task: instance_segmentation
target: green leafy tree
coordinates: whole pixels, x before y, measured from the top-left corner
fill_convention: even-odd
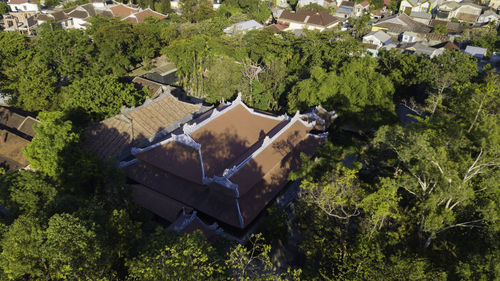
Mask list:
[[[6,2],[1,2],[0,5],[0,17],[4,16],[3,15],[8,13],[9,11],[9,7]]]
[[[298,82],[296,86],[292,89],[292,95],[289,100],[290,110],[300,109],[304,109],[311,106],[321,104],[329,108],[338,110],[342,114],[350,117],[354,117],[362,122],[364,126],[374,124],[394,117],[394,105],[392,101],[392,96],[394,89],[390,80],[374,70],[376,66],[374,62],[371,58],[365,57],[365,58],[353,60],[339,69],[338,74],[335,70],[327,73],[324,69],[317,67],[313,67],[311,71],[311,78]],[[369,120],[365,117],[369,111]],[[359,81],[358,77],[366,78]]]
[[[247,248],[239,243],[229,254],[229,256],[226,262],[230,275],[233,280],[244,281],[254,280],[258,281],[285,280],[300,280],[301,271],[288,269],[287,273],[279,273],[273,265],[269,256],[271,250],[270,246],[263,243],[264,242],[261,234],[254,234],[249,239],[249,247]]]
[[[45,238],[43,229],[40,225],[40,223],[36,218],[28,216],[21,216],[10,225],[7,231],[3,236],[1,241],[2,251],[0,254],[0,264],[3,272],[5,272],[9,279],[32,279],[47,280],[46,272],[48,268],[48,262],[44,259],[43,246]]]
[[[58,176],[64,169],[63,165],[66,155],[71,151],[70,147],[76,144],[79,139],[79,135],[75,133],[71,121],[65,121],[63,112],[42,112],[37,116],[41,123],[34,128],[36,134],[32,141],[23,151],[24,155],[28,160],[32,168],[40,171],[52,177]]]
[[[116,19],[106,19],[98,17],[90,20],[92,24],[92,28],[88,29],[99,51],[97,59],[99,63],[100,68],[96,69],[98,73],[122,75],[126,73],[135,62],[134,52],[137,45],[137,39],[133,32],[131,24],[125,21],[120,21]]]
[[[171,5],[169,0],[161,0],[157,2],[155,2],[154,7],[155,7],[155,11],[159,12],[163,14],[168,14],[172,12]]]
[[[46,230],[46,241],[43,248],[49,267],[50,276],[59,279],[88,279],[96,277],[96,273],[100,257],[102,253],[94,231],[85,226],[83,221],[69,214],[55,214],[48,222],[48,226]]]
[[[54,26],[49,23],[45,23],[40,25],[37,32],[41,39],[36,46],[37,53],[54,69],[59,79],[67,81],[71,81],[76,77],[80,77],[89,72],[93,68],[94,58],[96,55],[96,48],[90,37],[81,30],[75,29],[63,30],[59,24]]]
[[[132,84],[121,83],[116,76],[110,75],[101,77],[99,76],[87,76],[75,81],[69,86],[65,90],[68,96],[68,108],[72,108],[81,109],[93,116],[97,120],[112,116],[118,114],[122,106],[126,105],[130,107],[135,106],[138,101],[142,101],[145,96],[141,96],[141,92],[137,91]]]
[[[433,27],[433,32],[439,34],[443,35],[447,35],[448,33],[448,31],[446,25],[438,24]]]
[[[180,0],[179,3],[183,21],[192,22],[199,22],[203,20],[211,18],[215,13],[212,7],[212,1],[206,0]]]
[[[328,9],[322,6],[315,3],[310,3],[300,8],[302,10],[306,10],[315,12],[328,11]]]
[[[20,211],[25,214],[43,216],[44,214],[44,210],[55,200],[57,193],[56,187],[52,185],[42,178],[42,176],[38,173],[23,171],[18,173],[14,174],[9,177],[9,182],[10,200],[16,205],[17,205]]]
[[[57,97],[57,81],[58,83],[57,75],[44,59],[37,55],[33,54],[22,61],[21,60],[17,66],[7,69],[6,74],[9,80],[13,82],[9,85],[8,89],[12,94],[12,103],[28,111],[34,111],[47,110],[58,106],[53,102]]]
[[[129,276],[131,280],[206,280],[215,279],[223,273],[223,269],[221,263],[217,260],[217,256],[215,250],[206,240],[200,231],[195,233],[181,236],[173,243],[165,245],[161,248],[140,255],[127,263],[129,270]]]
[[[477,214],[485,213],[483,208],[488,209],[497,199],[487,196],[482,196],[483,192],[489,193],[491,188],[490,182],[495,181],[497,174],[494,170],[500,165],[497,161],[498,151],[492,147],[483,147],[473,154],[464,154],[459,150],[466,145],[464,138],[456,135],[451,139],[431,131],[405,131],[399,127],[383,127],[377,132],[374,142],[386,147],[395,153],[400,163],[402,171],[397,173],[397,185],[413,197],[419,220],[419,230],[421,235],[426,234],[424,247],[428,247],[437,234],[452,228],[470,228],[477,227],[481,222],[489,220],[492,224],[497,222],[497,217],[485,216],[466,216],[470,208],[474,209]]]
[[[55,7],[59,5],[60,5],[60,1],[58,0],[45,0],[41,3],[45,6],[50,7]]]

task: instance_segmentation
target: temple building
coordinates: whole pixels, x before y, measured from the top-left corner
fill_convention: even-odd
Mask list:
[[[289,173],[300,165],[300,153],[311,155],[324,141],[327,136],[326,130],[336,116],[334,112],[328,112],[320,107],[314,108],[312,112],[305,114],[297,113],[292,117],[286,115],[276,116],[247,107],[239,97],[234,101],[224,103],[187,122],[145,146],[131,147],[131,156],[119,164],[130,181],[133,189],[133,197],[136,202],[157,215],[171,222],[179,229],[194,222],[205,225],[193,216],[197,214],[216,230],[220,228],[238,230],[246,229],[287,184]],[[192,214],[185,214],[188,209]]]

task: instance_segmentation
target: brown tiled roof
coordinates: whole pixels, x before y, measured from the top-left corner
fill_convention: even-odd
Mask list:
[[[80,8],[86,10],[89,16],[95,16],[97,14],[95,10],[93,5],[89,3],[90,4],[81,5]]]
[[[460,48],[457,45],[449,41],[448,41],[435,45],[431,47],[436,48],[438,48],[436,49],[443,48],[447,50],[458,50],[459,52]]]
[[[445,35],[434,33],[427,33],[429,34],[425,34],[425,37],[430,40],[441,41],[449,41],[449,37]]]
[[[30,137],[34,137],[35,133],[33,129],[33,126],[41,122],[29,116],[25,113],[8,107],[0,106],[0,126],[3,126],[5,128],[9,128],[17,131],[25,135],[29,138]]]
[[[86,146],[88,150],[94,153],[103,159],[118,157],[123,150],[131,145],[136,145],[143,141],[152,137],[157,133],[178,121],[188,115],[194,113],[200,109],[202,105],[195,105],[180,101],[168,93],[166,93],[153,100],[147,102],[143,105],[88,127],[85,132],[87,139]]]
[[[285,11],[280,15],[279,21],[285,22],[288,21],[292,21],[305,24],[311,24],[319,26],[326,27],[334,23],[339,21],[337,18],[324,11],[319,12],[315,12],[307,10],[300,10],[294,13]]]
[[[157,167],[164,171],[178,176],[196,183],[202,184],[202,175],[201,160],[199,156],[198,150],[191,147],[189,147],[177,142],[170,142],[160,146],[157,148],[136,155],[137,158],[149,164]],[[171,164],[175,162],[175,166]]]
[[[102,15],[104,17],[113,17],[113,13],[111,11],[103,10],[105,11],[101,11],[100,15]]]
[[[148,187],[167,197],[175,199],[220,221],[233,226],[243,228],[253,221],[271,200],[275,197],[288,181],[288,175],[290,171],[297,168],[300,163],[299,152],[303,152],[309,155],[321,144],[320,140],[310,137],[305,140],[290,154],[286,156],[265,175],[260,175],[259,180],[256,185],[245,194],[237,199],[218,192],[211,186],[206,186],[194,183],[164,172],[157,167],[141,161],[129,166],[123,168],[127,177]],[[239,211],[243,219],[243,225],[240,224]],[[142,205],[146,207],[149,203]]]
[[[29,1],[27,0],[11,0],[7,3],[10,4],[20,4],[29,3]]]
[[[113,14],[114,17],[117,17],[124,18],[134,13],[136,13],[140,10],[138,9],[129,7],[120,3],[120,4],[117,5],[109,8]]]
[[[25,120],[25,116],[23,116],[17,113],[9,108],[1,106],[0,107],[0,125],[4,125],[4,126],[17,129],[23,122]]]
[[[209,123],[191,135],[194,140],[201,145],[201,148],[206,176],[220,175],[228,165],[276,126],[281,121],[264,117],[252,115],[242,106],[238,105],[229,112]]]
[[[147,209],[163,218],[167,219],[171,222],[174,222],[182,212],[183,208],[187,208],[184,204],[165,196],[151,189],[139,184],[131,184],[132,192],[132,197],[135,202],[143,206],[146,206]]]
[[[396,15],[382,19],[374,24],[372,25],[381,28],[391,29],[405,31],[410,31],[418,33],[429,33],[432,29],[428,26],[412,19],[407,15],[403,13],[403,14]],[[392,21],[394,19],[398,19],[403,22],[403,24],[399,24]]]
[[[355,6],[355,2],[351,1],[343,1],[340,6],[353,7]]]
[[[367,1],[364,1],[360,3],[361,6],[366,7],[370,5],[371,4]]]
[[[431,26],[433,27],[439,24],[441,25],[445,25],[447,28],[449,33],[458,33],[462,32],[462,31],[467,28],[462,24],[460,23],[445,21],[441,20],[431,20],[430,25]]]
[[[66,19],[68,18],[67,14],[63,11],[58,11],[50,14],[53,18],[53,20],[58,21],[62,21],[60,20]]]
[[[200,211],[220,221],[235,227],[245,228],[277,194],[288,181],[288,174],[300,164],[300,151],[310,155],[323,141],[321,137],[309,135],[314,123],[308,123],[302,120],[300,115],[289,118],[265,115],[248,108],[239,99],[235,102],[221,106],[188,123],[171,134],[164,140],[142,149],[134,149],[135,160],[121,164],[122,168],[130,179],[175,200]],[[323,120],[322,124],[330,122]]]
[[[473,23],[477,21],[478,15],[471,14],[465,13],[458,13],[457,18],[457,19],[468,22],[472,22]]]
[[[48,14],[45,14],[41,13],[43,14],[38,14],[37,16],[37,20],[44,21],[49,21],[54,20],[54,17]]]
[[[26,167],[28,165],[28,161],[24,157],[22,152],[23,148],[29,144],[29,141],[11,132],[6,130],[0,129],[0,167],[7,169],[18,169]]]
[[[77,10],[75,10],[69,13],[68,14],[69,17],[81,19],[85,19],[89,17],[88,13],[85,11]]]
[[[39,121],[21,112],[8,107],[0,106],[0,167],[11,169],[16,169],[23,168],[29,164],[22,154],[22,150],[30,141],[35,134],[33,127],[34,125],[39,123]]]
[[[134,14],[135,18],[136,18],[138,23],[143,23],[146,18],[151,17],[158,19],[163,19],[167,18],[167,16],[163,14],[150,10],[152,9],[147,8],[146,10]]]
[[[154,97],[160,93],[162,89],[162,84],[155,82],[151,80],[136,76],[132,81],[132,82],[141,88],[143,87],[147,87],[153,96]]]

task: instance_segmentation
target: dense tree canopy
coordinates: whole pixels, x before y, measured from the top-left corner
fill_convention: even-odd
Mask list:
[[[223,28],[250,18],[264,23],[272,16],[268,1],[225,0],[216,12],[208,0],[180,0],[181,15],[170,14],[167,20],[147,19],[144,23],[133,25],[116,19],[93,17],[87,30],[64,30],[56,23],[41,24],[35,40],[16,33],[0,32],[0,90],[12,106],[37,113],[41,123],[35,126],[36,135],[24,151],[32,171],[0,171],[0,280],[383,280],[497,280],[500,276],[500,220],[500,117],[500,79],[486,68],[479,72],[476,60],[460,52],[448,51],[434,58],[381,50],[377,59],[367,56],[360,43],[350,34],[336,30],[323,32],[305,31],[301,37],[267,28],[233,36],[224,35]],[[286,206],[274,205],[263,213],[255,228],[264,235],[249,236],[246,244],[220,238],[209,242],[200,232],[184,235],[165,231],[166,222],[132,203],[130,189],[116,163],[99,161],[82,147],[86,124],[118,114],[123,106],[138,106],[148,95],[132,86],[130,72],[139,67],[149,68],[158,55],[163,55],[177,66],[178,85],[187,93],[215,106],[222,100],[230,100],[240,92],[249,106],[279,114],[306,110],[319,104],[338,114],[325,145],[311,158],[303,157],[301,166],[289,177],[299,185],[298,197]],[[493,51],[498,41],[493,30],[468,29],[460,39]],[[132,3],[170,13],[170,1],[137,0]],[[363,34],[370,17],[354,20],[354,37]],[[397,123],[396,108],[411,113]],[[396,9],[397,1],[391,1],[391,9]],[[383,1],[370,1],[377,7]],[[297,1],[288,1],[294,9]]]

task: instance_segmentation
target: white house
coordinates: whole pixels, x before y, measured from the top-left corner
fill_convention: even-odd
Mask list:
[[[368,1],[364,1],[360,3],[356,3],[354,7],[354,11],[356,16],[359,17],[363,15],[365,13],[369,12],[369,8],[370,4]]]
[[[287,26],[286,31],[300,30],[304,29],[322,31],[336,27],[339,23],[339,19],[330,15],[326,12],[314,12],[306,10],[299,10],[296,12],[283,11],[280,16],[277,22],[278,24]]]
[[[490,0],[489,4],[487,5],[491,8],[496,9],[500,9],[500,0]]]
[[[499,23],[500,21],[500,15],[496,14],[493,10],[486,10],[485,12],[478,17],[477,22],[479,23],[483,23],[494,22]]]
[[[435,5],[436,0],[402,0],[400,4],[400,10],[399,8],[400,13],[405,13],[409,15],[412,12],[420,12],[431,13],[431,12]]]
[[[255,30],[262,29],[263,25],[259,23],[254,20],[247,20],[249,21],[245,21],[237,23],[236,23],[224,29],[224,33],[229,34],[235,34],[244,33],[251,30]]]
[[[40,10],[38,4],[29,2],[28,0],[11,0],[7,3],[11,11],[16,12],[16,11],[33,12],[39,12]]]
[[[407,43],[411,43],[419,41],[418,34],[414,32],[406,31],[401,34],[401,42]]]
[[[348,18],[356,16],[355,9],[354,11],[355,5],[355,3],[351,1],[342,1],[340,5],[335,11],[335,17],[342,18]]]
[[[381,30],[373,32],[372,32],[364,36],[363,37],[363,43],[375,45],[379,48],[380,47],[384,45],[386,45],[392,42],[391,38],[388,34]]]
[[[448,1],[441,4],[437,9],[437,18],[442,19],[450,20],[454,18],[459,19],[457,20],[473,23],[477,20],[482,10],[482,6],[477,5],[473,3],[467,2],[463,2],[459,3],[452,1]]]

